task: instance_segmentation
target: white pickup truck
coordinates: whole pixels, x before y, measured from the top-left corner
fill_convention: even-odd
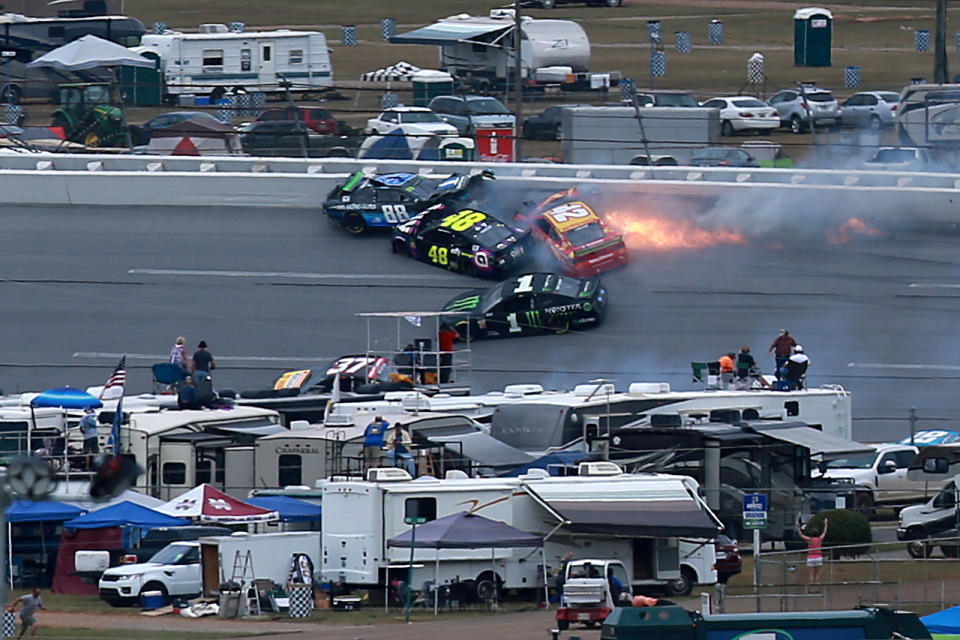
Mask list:
[[[117,566],[105,570],[99,581],[99,596],[113,606],[134,605],[143,593],[157,591],[163,595],[165,605],[171,595],[189,597],[200,595],[202,589],[200,555],[200,543],[196,541],[178,541],[168,545],[156,553],[147,562]]]
[[[868,517],[873,516],[875,505],[896,506],[923,501],[941,488],[943,483],[908,479],[907,474],[908,468],[918,453],[918,449],[912,445],[894,444],[875,445],[873,453],[831,460],[821,467],[823,477],[836,479],[845,478],[852,479],[856,486],[857,508]]]

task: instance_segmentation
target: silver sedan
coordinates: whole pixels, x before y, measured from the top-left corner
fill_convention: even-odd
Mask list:
[[[867,127],[873,130],[879,130],[883,127],[893,126],[900,94],[890,91],[867,91],[853,94],[843,103],[840,113],[840,123],[846,126]]]

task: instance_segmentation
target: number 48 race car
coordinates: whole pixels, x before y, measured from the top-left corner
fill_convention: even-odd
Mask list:
[[[323,209],[329,220],[354,234],[359,234],[371,228],[389,228],[406,221],[435,204],[452,199],[465,199],[473,189],[486,179],[493,179],[493,174],[488,169],[467,174],[455,173],[448,176],[428,177],[413,173],[400,172],[370,175],[365,175],[361,172],[354,173],[345,183],[334,188],[327,197]]]

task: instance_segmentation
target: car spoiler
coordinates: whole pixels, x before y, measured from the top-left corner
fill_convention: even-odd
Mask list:
[[[595,275],[588,278],[583,279],[583,283],[580,292],[580,297],[590,297],[601,287],[601,279],[599,275]]]
[[[339,190],[343,193],[349,193],[356,189],[364,177],[363,173],[358,171],[351,175],[351,176],[348,180]]]

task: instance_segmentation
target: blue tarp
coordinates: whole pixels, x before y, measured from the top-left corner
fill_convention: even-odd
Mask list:
[[[20,522],[63,521],[82,515],[85,511],[77,507],[63,503],[47,501],[37,502],[25,500],[16,500],[6,511],[8,521],[13,523]]]
[[[526,473],[531,469],[537,468],[542,469],[548,469],[548,467],[553,465],[570,466],[575,465],[582,461],[587,459],[587,455],[583,452],[571,451],[560,451],[548,454],[536,459],[531,462],[519,466],[504,474],[503,477],[517,477]]]
[[[62,387],[45,391],[34,397],[31,401],[31,407],[56,407],[68,409],[84,409],[90,407],[95,408],[99,408],[103,406],[101,401],[94,396],[81,390],[68,387]]]
[[[322,507],[316,504],[287,496],[260,496],[247,499],[245,502],[272,511],[280,513],[280,520],[284,522],[298,522],[321,521]]]
[[[188,520],[167,515],[130,501],[124,501],[117,504],[94,511],[82,516],[73,518],[64,523],[64,527],[72,529],[92,529],[96,528],[132,526],[148,529],[159,527],[186,526],[192,523]]]
[[[931,633],[954,635],[960,634],[960,606],[956,606],[919,618]]]

